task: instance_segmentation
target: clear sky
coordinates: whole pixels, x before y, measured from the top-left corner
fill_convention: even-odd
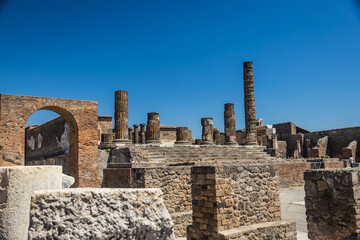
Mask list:
[[[237,129],[244,128],[242,61],[253,61],[257,118],[263,118],[265,124],[291,121],[305,129],[318,130],[356,126],[360,125],[360,8],[353,0],[251,1],[213,1],[205,0],[137,1],[41,0],[0,0],[0,93],[90,100],[99,101],[99,115],[114,115],[114,90],[129,90],[129,125],[146,122],[147,112],[159,111],[161,124],[190,127],[197,139],[201,134],[200,117],[214,117],[214,126],[223,130],[223,117],[224,103],[233,102],[235,106]],[[44,116],[40,114],[38,118],[31,118],[31,124],[41,120]]]

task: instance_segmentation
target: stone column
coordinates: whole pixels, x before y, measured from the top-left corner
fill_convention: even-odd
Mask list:
[[[153,112],[149,113],[148,114],[148,118],[146,130],[146,143],[160,143],[160,128],[159,113]]]
[[[185,145],[189,145],[189,135],[188,128],[186,127],[178,127],[177,129],[176,136],[176,140],[175,144]]]
[[[228,145],[236,145],[238,144],[236,140],[236,134],[235,119],[234,104],[232,103],[228,103],[226,104],[225,105],[224,118],[225,138],[225,144]]]
[[[134,126],[133,124],[134,130],[134,137],[133,140],[134,138],[134,143],[137,144],[139,143],[139,131],[138,126],[136,123]]]
[[[140,142],[141,144],[145,144],[146,140],[145,133],[145,124],[140,124]]]
[[[256,134],[256,124],[255,101],[254,93],[253,72],[253,63],[251,62],[244,62],[243,64],[244,90],[244,94],[245,114],[246,136],[246,144],[251,145],[257,145]]]
[[[133,129],[132,128],[128,128],[128,135],[129,137],[128,142],[133,143]]]
[[[128,127],[128,92],[126,91],[120,90],[115,92],[115,140],[113,141],[127,143],[129,142]]]
[[[221,136],[220,135],[220,130],[218,128],[214,128],[213,131],[213,136],[214,144],[219,145],[220,145]]]
[[[203,118],[201,119],[202,129],[202,142],[201,144],[205,145],[209,145],[213,144],[213,118]]]

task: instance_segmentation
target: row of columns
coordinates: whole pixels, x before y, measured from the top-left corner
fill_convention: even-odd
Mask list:
[[[128,92],[126,91],[120,90],[115,92],[115,141],[118,142],[128,143],[132,142],[139,143],[160,143],[160,128],[159,113],[154,112],[148,113],[148,118],[145,132],[145,124],[140,124],[140,140],[138,125],[134,125],[134,130],[128,127]],[[256,125],[255,102],[253,76],[253,62],[243,62],[244,93],[245,119],[247,144],[253,145],[257,144],[256,135]],[[238,144],[236,140],[235,113],[233,103],[227,103],[225,106],[224,116],[225,142],[226,145],[234,145]],[[217,129],[213,130],[213,119],[208,117],[201,119],[202,129],[202,145],[214,144],[214,137],[216,145],[220,142],[220,131]],[[188,144],[189,132],[186,127],[179,127],[177,130],[177,139],[176,144]],[[131,139],[133,135],[133,130],[135,139]]]

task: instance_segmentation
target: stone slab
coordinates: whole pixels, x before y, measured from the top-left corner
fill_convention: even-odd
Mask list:
[[[61,189],[62,185],[62,170],[61,166],[21,166],[17,167],[0,167],[0,239],[27,239],[27,233],[29,221],[30,202],[33,191],[48,189]]]
[[[78,189],[65,189],[54,191],[39,191],[35,193],[32,199],[29,232],[29,239],[126,239],[171,240],[175,239],[173,232],[173,223],[162,199],[162,192],[158,189],[114,189],[104,188],[100,189],[84,188]]]

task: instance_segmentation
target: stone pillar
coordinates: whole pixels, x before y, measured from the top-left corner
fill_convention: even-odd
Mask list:
[[[238,144],[236,140],[236,134],[235,119],[234,104],[232,103],[228,103],[226,104],[225,105],[224,118],[225,138],[225,144],[228,145],[236,145]]]
[[[160,143],[160,128],[159,113],[153,112],[149,113],[148,114],[148,118],[146,130],[146,143]]]
[[[134,126],[133,124],[134,130],[134,139],[133,137],[134,141],[132,141],[136,144],[140,143],[139,142],[139,131],[138,126],[136,123]]]
[[[176,140],[175,144],[188,145],[189,145],[189,137],[188,128],[186,127],[178,127],[177,129],[176,136]]]
[[[200,144],[206,145],[213,144],[213,118],[203,118],[201,119],[202,129],[202,143]]]
[[[145,131],[145,124],[140,124],[140,142],[141,144],[145,144],[146,140]]]
[[[213,136],[214,144],[219,145],[220,145],[220,130],[218,128],[214,128],[213,131]]]
[[[127,143],[129,142],[128,127],[128,92],[126,91],[120,90],[115,92],[115,141],[118,142],[122,142]]]
[[[128,142],[133,143],[133,129],[132,128],[128,128],[128,135],[129,137]]]
[[[109,143],[113,142],[113,134],[111,133],[102,133],[101,136],[101,142],[104,143]]]
[[[257,145],[256,134],[256,125],[257,119],[256,121],[255,104],[254,88],[253,77],[253,63],[251,62],[244,62],[243,65],[244,88],[244,94],[245,114],[246,136],[246,144],[251,145]]]

